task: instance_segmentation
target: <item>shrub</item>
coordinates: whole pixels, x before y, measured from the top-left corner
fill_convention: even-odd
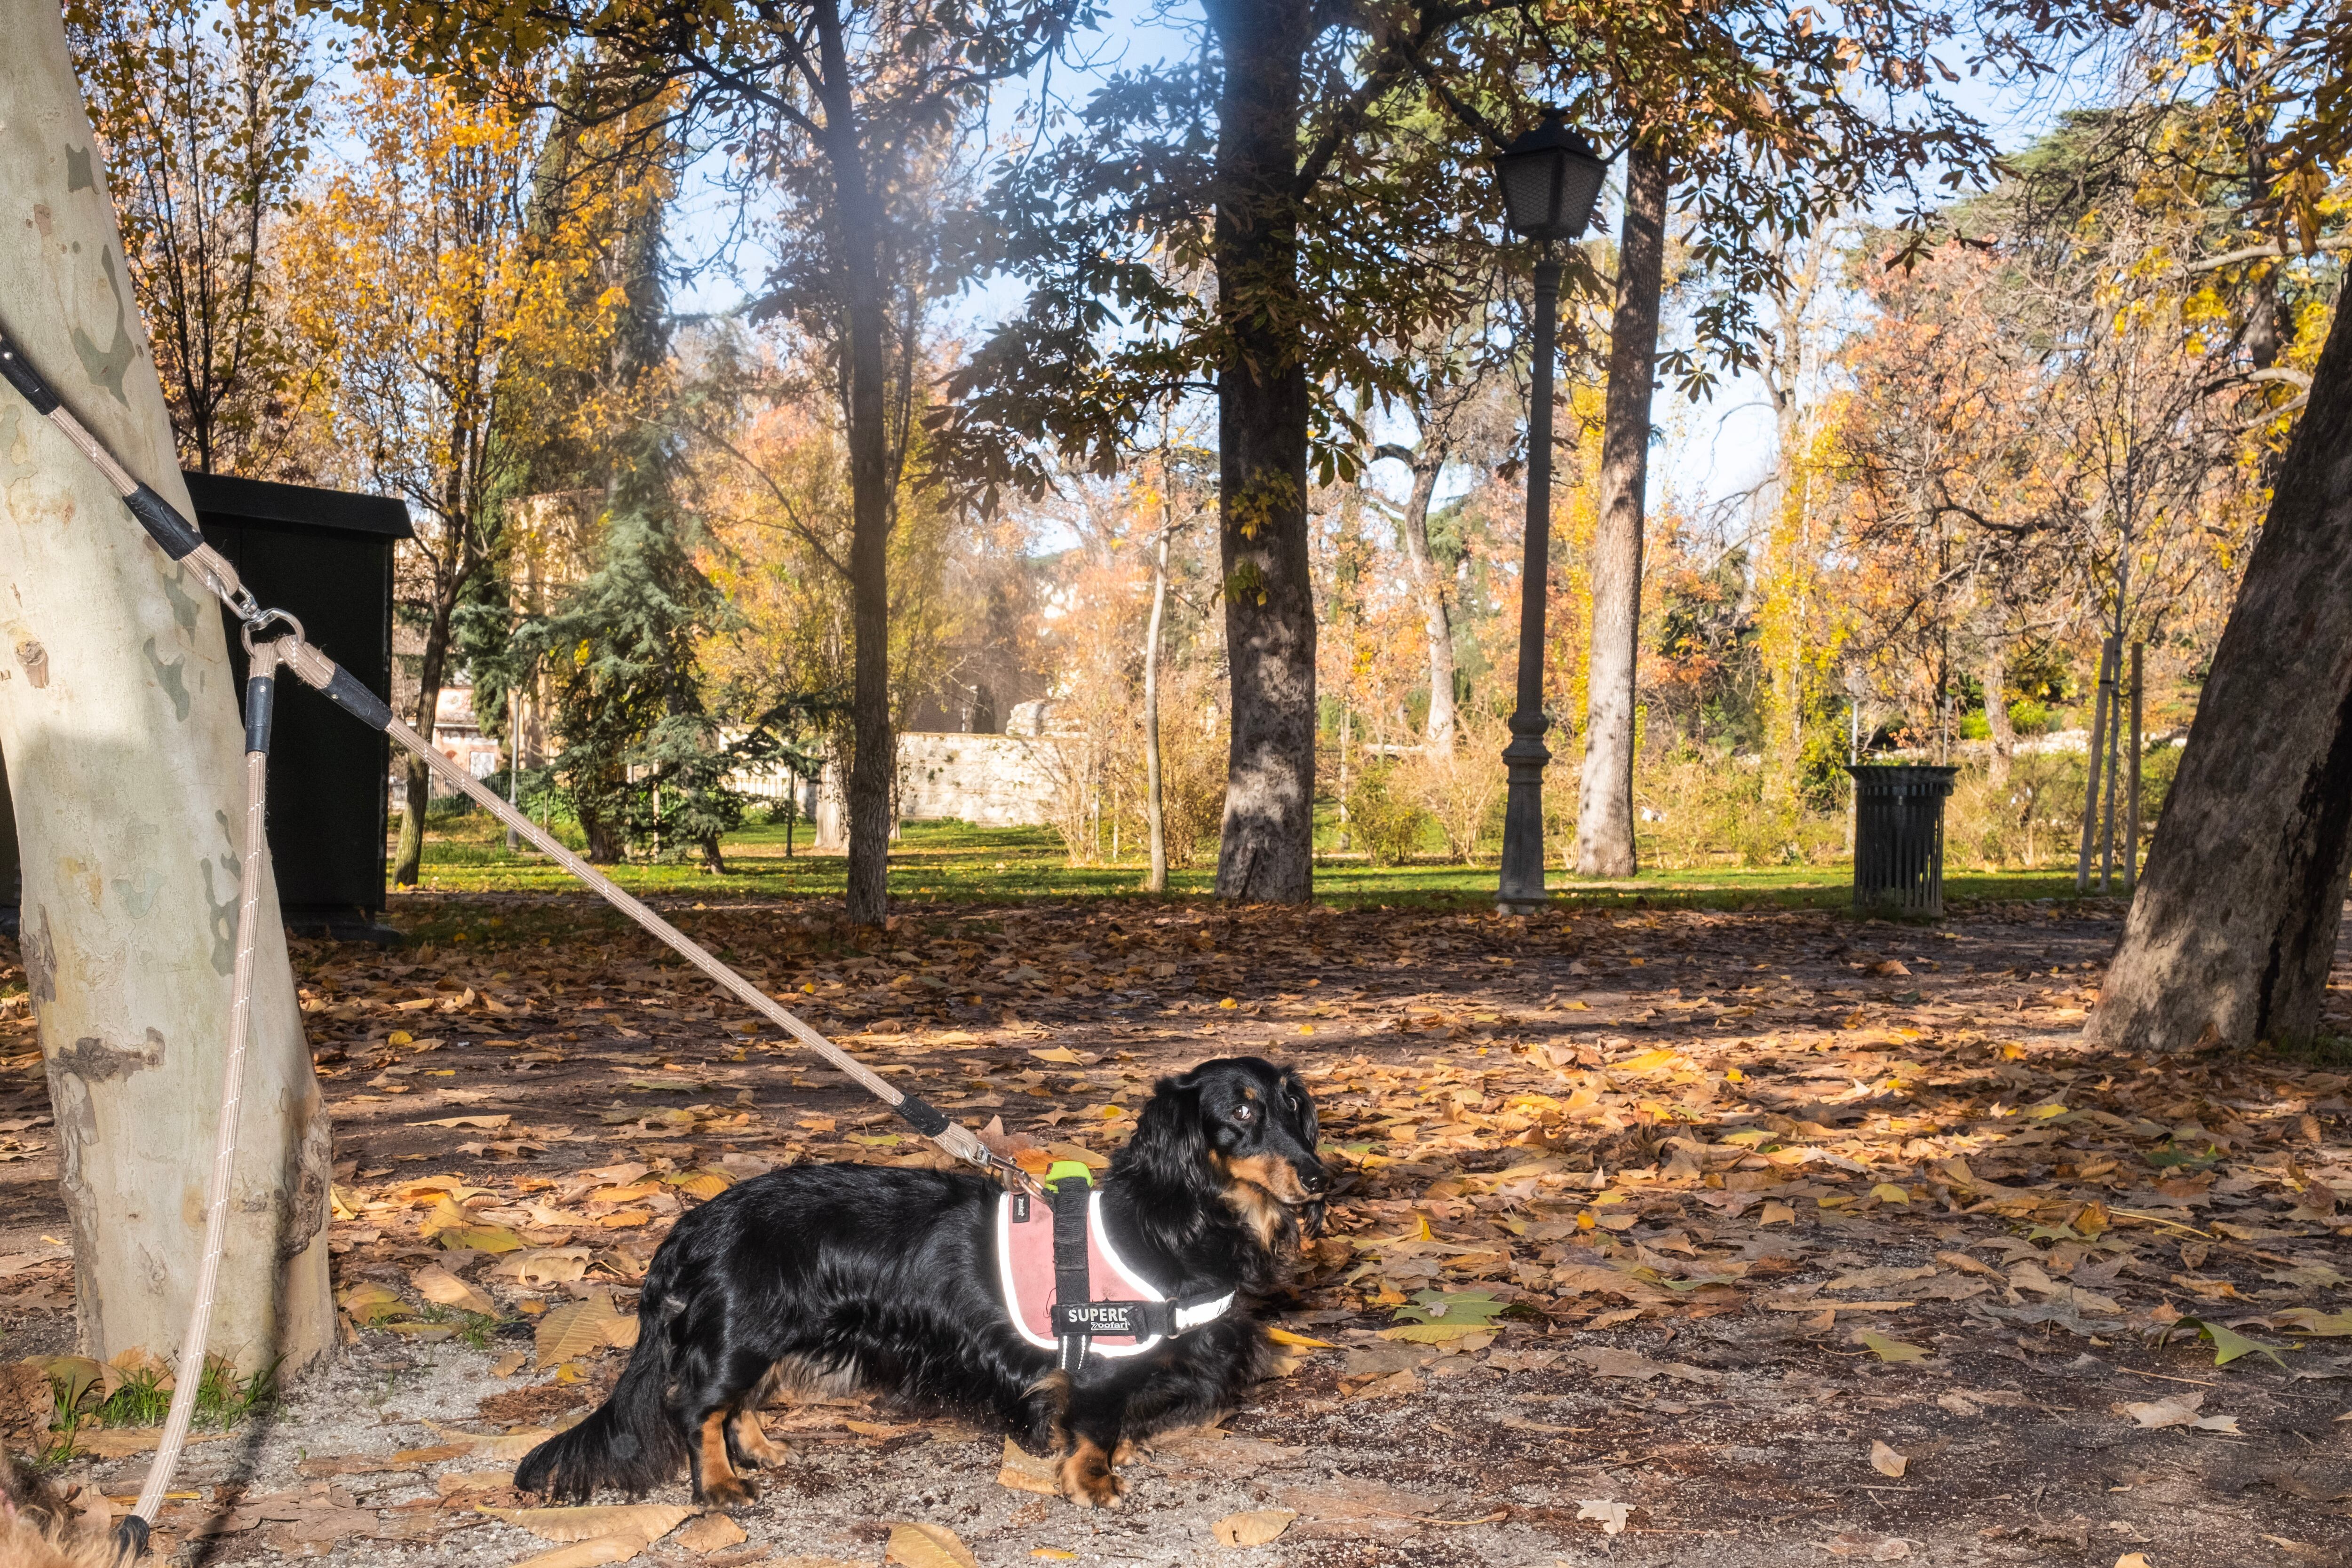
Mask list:
[[[1412,795],[1438,827],[1452,862],[1466,865],[1474,860],[1482,842],[1499,831],[1507,789],[1507,774],[1499,756],[1509,737],[1506,723],[1490,716],[1465,713],[1463,732],[1450,755],[1425,752],[1399,763],[1395,784]]]
[[[1385,762],[1365,768],[1353,782],[1348,800],[1350,826],[1354,840],[1375,866],[1402,864],[1417,849],[1429,819],[1427,811],[1402,785],[1410,781],[1398,779],[1400,764]]]

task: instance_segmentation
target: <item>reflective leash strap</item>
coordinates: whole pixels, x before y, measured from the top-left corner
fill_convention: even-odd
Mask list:
[[[252,647],[246,709],[246,804],[239,903],[226,1061],[218,1112],[204,1248],[192,1309],[176,1365],[173,1396],[153,1461],[131,1514],[118,1529],[118,1543],[126,1559],[141,1555],[184,1446],[201,1385],[226,1230],[244,1076],[251,1030],[251,993],[265,867],[267,768],[278,651],[273,643]]]

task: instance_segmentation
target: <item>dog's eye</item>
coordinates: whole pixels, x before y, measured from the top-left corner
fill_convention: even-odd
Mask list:
[[[1255,1119],[1256,1109],[1254,1104],[1244,1103],[1236,1106],[1232,1113],[1232,1119],[1239,1124],[1247,1124]]]

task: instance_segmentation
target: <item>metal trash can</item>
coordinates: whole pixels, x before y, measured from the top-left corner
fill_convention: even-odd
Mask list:
[[[285,609],[301,621],[311,642],[378,695],[391,695],[394,547],[413,534],[405,505],[394,498],[188,472],[185,479],[204,538],[231,561],[262,604]],[[268,838],[284,923],[291,934],[394,942],[398,934],[376,921],[385,904],[386,800],[390,742],[306,691],[280,695],[268,761]],[[230,663],[241,700],[247,660],[236,623],[224,612]]]
[[[1941,878],[1944,801],[1952,793],[1956,767],[1919,765],[1849,765],[1855,790],[1855,841],[1853,902],[1857,914],[1879,910],[1926,916],[1942,915]]]

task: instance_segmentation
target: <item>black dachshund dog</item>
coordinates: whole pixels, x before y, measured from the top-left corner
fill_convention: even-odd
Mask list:
[[[639,1496],[688,1467],[699,1499],[722,1507],[754,1495],[741,1469],[776,1464],[786,1453],[763,1432],[757,1411],[774,1396],[873,1391],[908,1409],[961,1414],[1022,1436],[1031,1448],[1058,1455],[1061,1490],[1081,1506],[1114,1505],[1125,1486],[1114,1471],[1133,1443],[1228,1411],[1263,1374],[1269,1352],[1255,1310],[1292,1275],[1303,1237],[1319,1233],[1328,1177],[1317,1155],[1318,1111],[1297,1073],[1257,1058],[1228,1058],[1160,1082],[1099,1186],[1098,1224],[1120,1259],[1174,1301],[1233,1298],[1223,1315],[1123,1355],[1089,1355],[1071,1373],[1013,1321],[998,1258],[1000,1186],[981,1175],[835,1164],[792,1166],[735,1186],[681,1218],[651,1261],[638,1304],[640,1336],[611,1397],[584,1420],[531,1450],[516,1469],[517,1487],[578,1501],[603,1486]]]

